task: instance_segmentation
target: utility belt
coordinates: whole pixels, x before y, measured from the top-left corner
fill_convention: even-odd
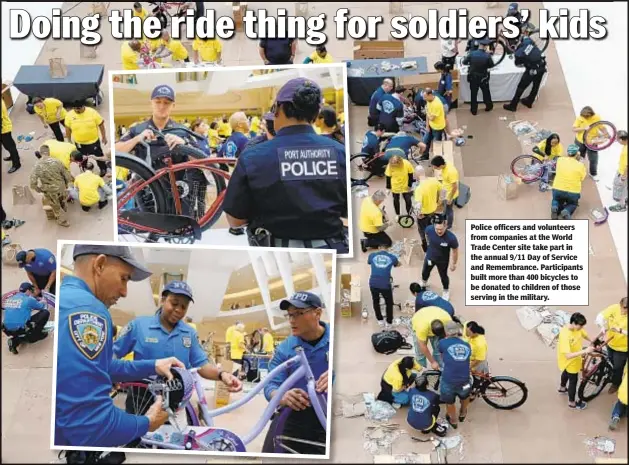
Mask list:
[[[490,77],[490,73],[488,72],[484,72],[480,73],[476,72],[470,72],[468,75],[468,82],[474,81],[478,81],[482,82],[484,81],[488,81]]]
[[[527,67],[526,70],[527,71],[529,75],[534,76],[546,72],[546,64],[545,60],[542,60],[542,61],[534,65]]]
[[[349,240],[347,230],[344,228],[343,234],[338,237],[322,239],[287,239],[274,237],[269,231],[264,228],[255,228],[247,227],[247,234],[249,245],[260,247],[306,248],[312,249],[327,248],[335,248],[339,243],[349,247]]]

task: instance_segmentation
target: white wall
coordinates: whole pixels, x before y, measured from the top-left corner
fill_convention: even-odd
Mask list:
[[[619,129],[627,129],[627,2],[590,2],[585,6],[589,11],[591,16],[603,16],[607,21],[608,36],[603,40],[564,40],[554,41],[576,116],[582,107],[589,105],[605,120],[609,120]],[[617,169],[621,146],[615,144],[607,150],[600,152],[599,163],[599,173],[600,179],[597,185],[603,205],[609,206],[615,203],[612,198],[611,185]],[[610,213],[609,224],[626,281],[627,279],[627,213]],[[560,7],[570,9],[570,16],[577,16],[580,5],[573,2],[544,2],[544,7],[553,15],[558,15]]]

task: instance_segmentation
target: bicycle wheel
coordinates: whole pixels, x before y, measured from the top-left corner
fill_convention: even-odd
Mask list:
[[[119,408],[135,415],[144,415],[149,409],[153,403],[154,397],[148,388],[148,384],[144,382],[126,382],[120,384],[115,391],[112,396],[114,400],[114,404]]]
[[[118,202],[118,212],[127,208],[132,204],[134,209],[143,212],[159,213],[166,212],[166,193],[163,185],[158,178],[156,180],[148,184],[130,199],[125,199],[124,203]],[[124,181],[128,186],[117,194],[117,198],[121,199],[141,184],[149,180],[155,176],[154,170],[146,163],[133,155],[125,153],[116,153],[116,167],[124,168],[128,170],[128,175]]]
[[[372,175],[370,170],[368,160],[373,157],[369,155],[364,153],[358,153],[360,154],[351,155],[350,160],[350,178],[353,183],[363,183],[367,181]]]
[[[540,180],[543,174],[543,166],[542,162],[532,155],[520,155],[513,160],[511,164],[511,170],[514,175],[526,183],[530,183]]]
[[[549,45],[550,40],[549,38],[543,39],[539,36],[539,29],[534,30],[536,31],[531,32],[529,36],[530,38],[535,44],[542,53],[544,53],[548,47]]]
[[[497,409],[504,410],[512,410],[524,404],[528,397],[528,389],[524,383],[514,378],[506,376],[492,376],[489,381],[484,383],[481,389],[480,393],[484,401],[489,405]],[[500,402],[503,400],[507,402]]]
[[[610,373],[605,362],[601,362],[597,370],[590,376],[583,378],[578,388],[578,398],[587,402],[597,397],[611,380]]]
[[[584,145],[590,150],[595,151],[601,151],[611,146],[615,142],[617,131],[615,126],[610,121],[599,121],[589,126],[584,133],[583,136]]]
[[[440,382],[441,372],[436,370],[427,370],[422,372],[422,375],[425,376],[428,382],[428,388],[435,391],[439,392],[439,386]]]
[[[491,48],[492,54],[492,60],[495,66],[499,65],[505,58],[507,54],[508,46],[503,40],[499,39],[493,45],[492,50]]]

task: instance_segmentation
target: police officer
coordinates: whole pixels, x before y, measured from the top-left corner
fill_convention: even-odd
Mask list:
[[[39,151],[42,158],[37,161],[30,176],[30,188],[36,192],[43,194],[43,200],[52,210],[57,222],[60,226],[69,227],[70,225],[65,216],[66,207],[67,189],[73,181],[69,171],[64,166],[62,162],[50,156],[50,149],[46,146],[41,146]]]
[[[394,84],[392,79],[386,78],[388,79],[384,79],[382,85],[375,90],[372,94],[370,98],[368,117],[368,126],[373,127],[378,123],[379,113],[377,106],[380,100],[384,95],[389,93],[393,90]]]
[[[514,53],[515,66],[524,66],[525,70],[519,82],[513,98],[508,104],[502,105],[505,110],[516,112],[518,103],[520,102],[527,107],[531,108],[538,94],[544,74],[547,72],[546,60],[542,53],[529,36],[534,29],[533,24],[527,23],[523,28],[524,37]],[[532,83],[532,88],[528,96],[522,100],[521,97],[525,91]]]
[[[422,308],[434,306],[446,311],[452,318],[456,314],[453,305],[447,300],[435,293],[422,287],[419,283],[414,282],[410,284],[410,291],[415,297],[415,312],[420,311]]]
[[[380,150],[380,143],[383,136],[385,132],[385,127],[381,124],[377,124],[372,130],[368,130],[365,135],[363,141],[361,152],[370,156],[371,157],[375,156]]]
[[[23,268],[26,272],[28,278],[34,288],[34,294],[39,296],[41,289],[54,295],[56,294],[56,260],[54,255],[51,251],[41,248],[36,248],[25,251],[21,251],[17,253],[15,258],[19,268]]]
[[[10,351],[14,354],[18,354],[17,348],[22,341],[22,338],[18,336],[28,330],[28,334],[25,334],[25,340],[30,343],[39,341],[49,336],[43,330],[49,319],[50,314],[44,301],[39,301],[33,297],[35,292],[34,286],[31,283],[25,282],[19,286],[19,292],[3,302],[2,307],[4,311],[4,317],[2,328],[5,333],[8,337],[8,346]]]
[[[126,361],[113,359],[113,323],[108,309],[122,297],[127,297],[127,281],[142,281],[152,274],[135,259],[128,247],[80,244],[73,247],[74,275],[65,277],[60,287],[59,306],[57,383],[56,387],[55,446],[117,447],[125,445],[164,424],[169,416],[163,409],[161,396],[157,396],[153,405],[144,416],[131,415],[117,408],[109,395],[113,383],[145,378],[157,374],[172,380],[171,367],[175,366],[183,368],[184,364],[173,357],[158,360]]]
[[[493,105],[489,84],[490,74],[489,69],[493,67],[494,63],[491,55],[487,52],[486,47],[493,42],[489,39],[483,39],[479,41],[479,47],[470,51],[463,59],[462,64],[469,65],[468,80],[470,85],[471,97],[471,114],[477,115],[477,106],[478,90],[482,90],[483,99],[485,106],[485,111],[492,111]]]
[[[346,181],[346,157],[343,145],[327,137],[316,134],[312,126],[319,113],[322,99],[321,90],[317,84],[305,78],[297,78],[289,81],[279,90],[273,107],[276,136],[272,140],[246,149],[241,155],[228,185],[223,207],[231,227],[236,228],[248,225],[249,245],[260,246],[334,249],[341,253],[348,253],[348,241],[342,218],[347,218],[348,205]]]
[[[404,105],[402,102],[400,94],[402,93],[404,89],[398,86],[393,93],[386,93],[381,97],[376,106],[378,113],[378,123],[384,125],[386,132],[398,132],[400,128],[400,122],[404,117]]]
[[[309,292],[298,292],[289,299],[280,301],[280,309],[285,312],[291,327],[292,334],[277,346],[268,368],[269,372],[296,355],[296,348],[300,347],[304,351],[315,379],[317,393],[328,395],[328,384],[330,329],[328,324],[320,320],[324,306],[319,296]],[[270,426],[264,443],[263,452],[274,452],[274,438],[279,435],[302,440],[321,443],[321,446],[286,440],[288,446],[301,454],[325,454],[326,431],[320,423],[311,404],[307,390],[306,381],[303,377],[295,386],[284,395],[280,402],[280,407],[290,410],[282,431],[277,430],[283,416],[280,411]],[[292,367],[274,376],[264,389],[265,398],[270,402],[276,394],[278,389],[297,367]]]

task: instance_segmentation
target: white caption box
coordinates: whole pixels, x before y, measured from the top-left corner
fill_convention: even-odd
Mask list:
[[[570,306],[589,306],[589,220],[466,220],[465,266],[466,306],[521,306],[525,305]]]

